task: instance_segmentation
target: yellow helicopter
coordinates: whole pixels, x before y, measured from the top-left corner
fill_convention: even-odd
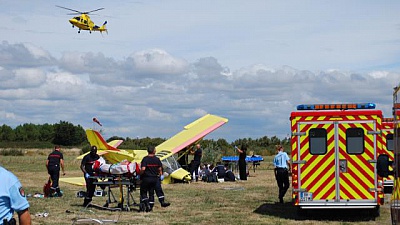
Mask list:
[[[102,26],[98,26],[94,24],[94,23],[90,18],[88,14],[89,14],[96,11],[102,10],[105,8],[101,8],[94,10],[86,12],[81,12],[77,10],[72,9],[56,5],[56,7],[57,7],[75,12],[76,13],[71,13],[67,15],[80,15],[70,19],[69,21],[74,29],[75,25],[79,30],[78,31],[79,34],[81,30],[89,30],[90,34],[93,31],[97,31],[104,32],[108,33],[108,32],[106,28],[107,21],[104,22]]]

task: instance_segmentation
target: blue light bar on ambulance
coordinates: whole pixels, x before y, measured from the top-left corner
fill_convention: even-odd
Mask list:
[[[315,104],[305,105],[305,104],[297,106],[297,110],[338,110],[357,109],[375,109],[376,105],[377,104],[371,103],[352,103],[348,104]]]

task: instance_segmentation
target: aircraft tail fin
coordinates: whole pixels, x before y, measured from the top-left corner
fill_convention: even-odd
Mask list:
[[[108,35],[108,31],[106,27],[107,21],[105,21],[101,27],[100,26],[99,31],[102,33],[104,30]]]
[[[95,145],[96,147],[97,145],[98,150],[118,150],[116,147],[112,146],[107,143],[99,132],[91,129],[87,129],[86,132],[87,138],[91,146]]]

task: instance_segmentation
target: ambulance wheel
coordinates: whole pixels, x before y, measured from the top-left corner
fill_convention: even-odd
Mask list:
[[[306,209],[302,209],[301,207],[297,207],[296,210],[297,217],[302,218],[307,216],[308,214],[308,210]]]
[[[379,217],[380,215],[380,206],[375,207],[377,208],[372,209],[372,213],[371,211],[373,217]]]

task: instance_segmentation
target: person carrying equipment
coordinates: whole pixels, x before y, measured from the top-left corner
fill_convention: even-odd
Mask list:
[[[50,188],[50,193],[49,197],[62,197],[62,194],[60,190],[59,184],[60,170],[60,166],[61,168],[64,176],[65,174],[63,154],[60,152],[60,148],[59,146],[55,146],[54,151],[49,154],[47,159],[46,162],[46,167],[49,175],[52,182],[52,184]]]

